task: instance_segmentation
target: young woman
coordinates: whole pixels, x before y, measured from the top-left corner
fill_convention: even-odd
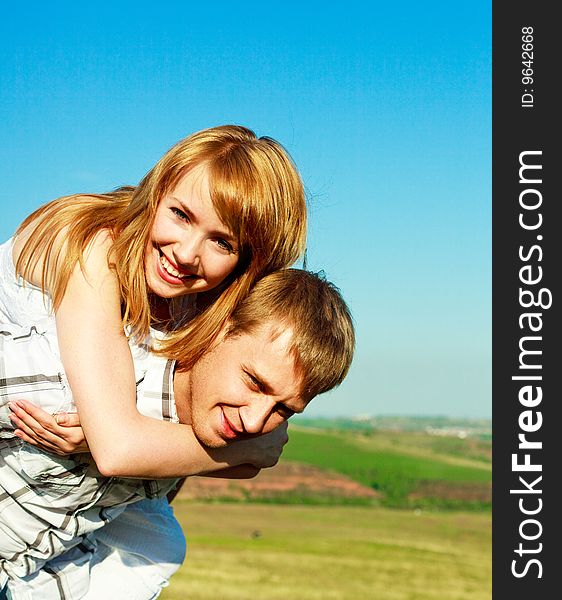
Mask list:
[[[306,209],[302,183],[292,162],[281,146],[270,138],[257,138],[251,130],[236,126],[223,126],[202,131],[187,137],[167,152],[136,188],[123,188],[109,194],[68,196],[49,203],[29,216],[1,252],[10,253],[14,263],[2,269],[0,284],[0,319],[29,327],[43,326],[47,335],[57,335],[62,360],[94,461],[103,475],[131,477],[175,477],[201,472],[213,457],[200,448],[189,427],[145,418],[136,410],[134,369],[124,326],[129,336],[141,342],[154,324],[167,333],[164,339],[154,344],[155,351],[180,360],[188,370],[212,342],[231,313],[259,277],[295,262],[305,249]],[[196,303],[181,301],[197,293]]]

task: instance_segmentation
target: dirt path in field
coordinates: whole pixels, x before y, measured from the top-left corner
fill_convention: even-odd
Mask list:
[[[205,477],[192,477],[187,480],[178,494],[178,498],[194,500],[213,499],[245,499],[258,498],[271,499],[296,495],[301,498],[320,498],[373,499],[380,496],[376,491],[360,484],[340,474],[322,470],[313,466],[285,461],[270,469],[265,469],[255,478],[247,480],[233,480]]]

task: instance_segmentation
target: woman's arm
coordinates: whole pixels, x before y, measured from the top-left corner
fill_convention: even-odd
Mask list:
[[[174,476],[201,475],[236,479],[254,477],[263,468],[272,467],[277,463],[283,448],[288,440],[288,423],[284,423],[268,434],[234,442],[221,449],[205,449],[199,444],[190,427],[173,424],[167,424],[173,427],[186,428],[194,443],[195,455],[186,462],[187,468]],[[78,415],[74,413],[63,414],[62,419],[55,415],[51,415],[29,402],[17,400],[10,403],[11,419],[16,428],[15,434],[23,440],[44,450],[61,455],[67,455],[82,452],[89,452]],[[146,475],[140,469],[132,473],[114,473],[115,476],[144,477],[162,477],[162,475]],[[203,450],[202,460],[198,450]]]
[[[107,261],[112,242],[109,233],[100,232],[85,250],[82,268],[77,264],[69,280],[65,294],[56,312],[57,331],[61,357],[92,455],[101,473],[108,476],[141,477],[176,477],[236,465],[247,461],[236,453],[207,449],[201,446],[190,427],[158,421],[141,415],[136,408],[135,376],[131,354],[121,321],[120,293],[117,278]],[[33,276],[39,271],[35,268]]]

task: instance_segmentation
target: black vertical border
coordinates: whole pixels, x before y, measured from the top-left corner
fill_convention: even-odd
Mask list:
[[[493,595],[496,600],[542,599],[562,597],[562,536],[560,532],[562,519],[562,474],[562,353],[561,306],[562,217],[558,223],[555,215],[562,212],[562,178],[561,128],[557,109],[562,100],[553,89],[561,76],[558,58],[562,58],[559,42],[562,38],[554,13],[555,3],[539,0],[525,2],[504,0],[493,2],[493,315]],[[520,329],[519,315],[530,310],[541,313],[542,330],[533,334],[543,338],[534,345],[542,354],[534,355],[533,360],[543,368],[531,372],[542,376],[542,381],[533,382],[542,388],[543,400],[534,409],[534,420],[540,410],[543,421],[538,432],[526,434],[528,439],[542,442],[542,448],[531,451],[519,450],[520,414],[528,409],[519,402],[519,390],[526,382],[511,380],[519,374],[520,337],[530,334],[528,329]],[[542,195],[542,204],[531,216],[543,215],[541,230],[525,231],[519,224],[520,207],[519,196],[524,189],[535,187]],[[542,154],[526,161],[542,165],[542,183],[535,185],[520,184],[519,180],[520,152],[539,150]],[[519,286],[538,292],[543,286],[552,292],[553,304],[549,309],[523,309],[519,302]],[[533,82],[529,86],[522,83],[522,31],[522,27],[533,27]],[[522,463],[526,452],[531,454],[531,462],[542,465],[541,472],[512,472],[512,454],[519,452]],[[542,280],[534,286],[522,285],[519,279],[519,268],[532,262],[534,276],[542,266]],[[518,478],[521,474],[530,485],[538,476],[543,478],[532,488],[542,493],[517,494],[509,490],[525,489]],[[539,251],[535,250],[532,261],[524,262],[519,258],[519,248],[523,247],[525,256],[534,244],[541,245],[543,256],[539,263]],[[521,100],[526,88],[533,97],[533,108],[524,107]],[[519,504],[520,498],[528,511],[543,506],[536,515],[523,515]],[[520,527],[528,538],[540,534],[535,540],[525,540],[521,534]],[[526,575],[517,578],[512,569]],[[534,519],[540,523],[532,522],[521,525],[527,519]],[[518,555],[519,543],[525,551]],[[527,198],[539,197],[532,192]]]

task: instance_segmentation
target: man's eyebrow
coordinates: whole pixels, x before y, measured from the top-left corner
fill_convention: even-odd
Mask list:
[[[255,380],[261,392],[270,395],[275,396],[276,394],[274,389],[267,383],[267,379],[264,377],[259,375],[255,367],[247,365],[242,365],[243,370],[251,379]],[[304,407],[300,407],[297,409],[293,408],[282,402],[278,404],[286,411],[291,415],[296,414],[302,414],[304,411]]]
[[[251,379],[255,381],[261,391],[264,393],[274,395],[274,390],[270,384],[268,383],[267,378],[260,374],[259,373],[256,368],[248,365],[242,365],[243,370]]]

